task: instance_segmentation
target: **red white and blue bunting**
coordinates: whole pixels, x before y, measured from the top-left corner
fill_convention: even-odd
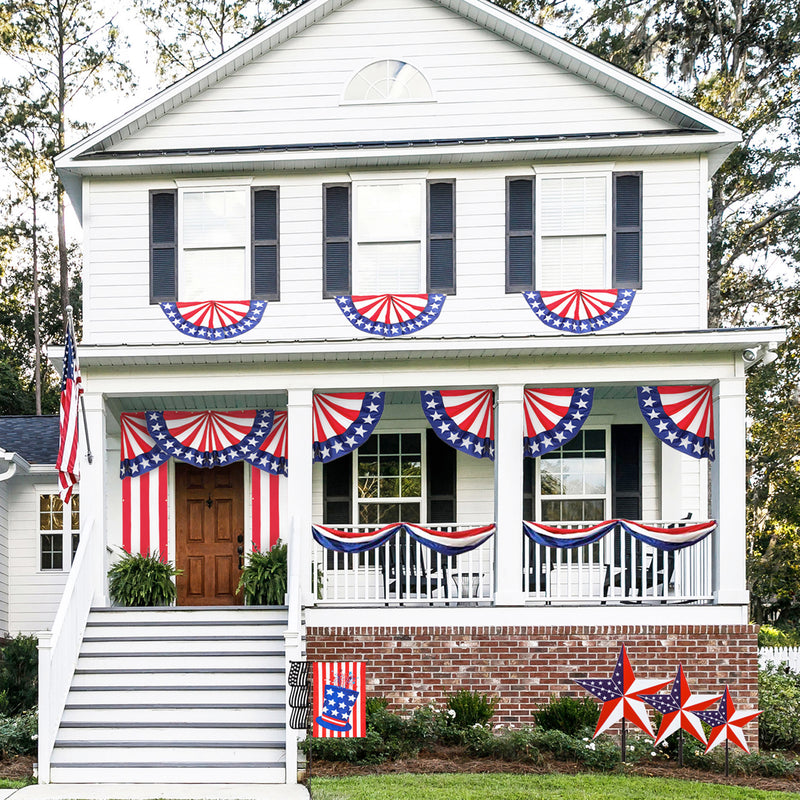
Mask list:
[[[706,384],[698,386],[647,386],[637,387],[638,402],[644,418],[657,438],[679,451],[698,459],[702,458],[715,459],[712,388]]]
[[[548,547],[567,548],[576,548],[591,544],[601,539],[618,526],[635,538],[660,550],[671,551],[694,545],[712,533],[717,527],[717,522],[713,520],[701,523],[653,525],[622,519],[611,519],[583,528],[570,529],[536,522],[523,521],[523,532],[535,542]]]
[[[239,336],[257,325],[261,320],[267,305],[266,301],[256,300],[241,301],[164,302],[160,304],[163,312],[176,329],[188,336],[211,341],[217,341]]]
[[[524,389],[524,456],[535,458],[562,446],[573,438],[581,429],[591,411],[594,389],[585,387],[570,388]]]
[[[274,413],[272,428],[258,449],[244,456],[252,465],[265,472],[275,475],[288,475],[288,439],[287,412],[278,411]]]
[[[168,460],[168,456],[162,452],[147,430],[144,411],[120,414],[121,441],[120,477],[125,478],[140,475],[156,468]]]
[[[220,412],[214,411],[189,412],[177,411],[152,411],[146,413],[147,427],[149,433],[163,452],[177,459],[198,467],[208,468],[240,461],[257,451],[269,433],[273,423],[273,411],[269,410]]]
[[[420,392],[422,408],[433,430],[440,439],[452,447],[474,457],[494,459],[494,395],[491,389],[485,390],[424,390]]]
[[[587,333],[604,329],[618,322],[628,314],[636,294],[635,290],[588,290],[576,289],[564,291],[532,291],[523,293],[526,300],[539,319],[545,324],[557,330],[572,333]]]
[[[380,420],[384,408],[385,392],[348,392],[346,393],[317,393],[313,395],[312,421],[313,431],[313,460],[326,463],[341,457],[361,446],[370,436]]]
[[[441,294],[413,294],[409,295],[389,294],[363,296],[337,296],[335,299],[346,319],[356,328],[368,333],[385,337],[395,337],[410,334],[425,328],[437,319],[445,302],[446,296]]]
[[[478,548],[494,535],[497,527],[493,524],[461,531],[443,532],[426,528],[420,525],[400,522],[369,531],[343,531],[312,523],[312,534],[315,540],[326,549],[340,552],[359,553],[374,549],[384,544],[397,534],[404,531],[417,542],[443,555],[459,555]]]

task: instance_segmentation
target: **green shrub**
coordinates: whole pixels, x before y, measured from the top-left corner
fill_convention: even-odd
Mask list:
[[[404,756],[414,757],[418,752],[417,748],[404,741],[396,739],[385,741],[377,731],[368,729],[364,738],[308,738],[301,743],[301,748],[312,757],[328,761],[342,761],[350,763],[364,765],[377,764]]]
[[[368,723],[372,715],[387,709],[390,701],[386,698],[373,696],[366,698],[365,704],[365,711]]]
[[[535,736],[531,728],[505,729],[494,735],[487,727],[478,725],[465,732],[465,745],[468,752],[473,756],[516,762],[537,763],[541,762],[541,752],[534,743]]]
[[[237,588],[237,592],[244,590],[245,601],[247,605],[262,605],[275,606],[284,604],[288,585],[288,552],[287,545],[278,540],[270,550],[265,552],[254,551],[248,555],[248,563],[244,568]]]
[[[16,755],[29,755],[37,753],[37,714],[35,710],[29,710],[15,716],[10,717],[0,716],[0,753],[3,759]]]
[[[485,725],[493,716],[498,703],[498,698],[493,698],[480,693],[462,690],[448,698],[447,705],[449,710],[455,713],[451,716],[453,724],[458,728],[462,729],[471,728],[475,725]]]
[[[762,748],[773,750],[782,749],[794,749],[800,745],[800,674],[792,672],[784,665],[767,664],[767,668],[759,671],[759,707],[763,712],[758,719],[759,735],[759,743]]]
[[[37,704],[38,686],[38,639],[34,636],[25,636],[20,634],[7,642],[0,653],[0,713],[11,715],[34,708]]]
[[[761,625],[758,636],[758,647],[774,647],[779,648],[796,647],[800,647],[800,627],[794,626],[786,626],[776,627],[768,625]]]
[[[534,715],[536,725],[543,730],[556,730],[561,731],[571,736],[575,736],[580,731],[588,727],[595,728],[600,712],[598,705],[590,698],[586,697],[579,700],[568,696],[563,696],[558,698],[553,697],[547,704],[539,708]]]
[[[126,607],[149,607],[170,605],[175,601],[176,593],[173,577],[181,574],[181,570],[176,570],[170,562],[161,560],[157,554],[141,555],[125,554],[109,571],[109,594],[114,605]]]

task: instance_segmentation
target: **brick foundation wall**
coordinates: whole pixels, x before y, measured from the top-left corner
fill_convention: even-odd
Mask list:
[[[720,692],[730,683],[735,706],[757,708],[757,627],[745,625],[655,626],[543,627],[442,627],[308,628],[307,633],[308,660],[323,661],[365,660],[369,693],[390,698],[392,710],[410,709],[430,702],[443,702],[451,694],[461,689],[496,695],[501,699],[494,720],[503,723],[529,723],[536,708],[555,694],[586,695],[571,679],[577,677],[610,677],[622,643],[626,645],[636,677],[672,679],[681,662],[694,693]]]

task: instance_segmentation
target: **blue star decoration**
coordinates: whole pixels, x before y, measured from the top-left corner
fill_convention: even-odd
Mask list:
[[[351,730],[352,726],[349,721],[354,705],[360,693],[356,690],[334,685],[326,685],[325,690],[322,713],[315,720],[317,724],[329,730],[346,732]]]

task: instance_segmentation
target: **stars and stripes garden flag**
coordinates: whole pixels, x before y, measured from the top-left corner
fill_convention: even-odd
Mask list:
[[[66,504],[71,500],[73,488],[79,481],[78,449],[79,443],[79,398],[83,393],[83,389],[75,344],[75,337],[70,308],[68,308],[68,316],[60,398],[59,448],[56,464],[58,474],[61,500]]]
[[[750,722],[763,712],[753,709],[737,711],[734,706],[728,685],[726,685],[724,693],[716,710],[697,711],[697,716],[713,728],[707,746],[706,753],[724,742],[731,741],[746,752],[750,752],[742,730],[744,725]]]
[[[619,720],[628,720],[650,736],[655,737],[641,694],[655,692],[665,687],[670,681],[636,679],[627,656],[626,648],[623,644],[614,670],[610,679],[574,679],[576,683],[601,700],[603,704],[594,736],[595,738]]]
[[[312,736],[324,738],[360,738],[366,734],[365,697],[365,662],[315,662],[314,669],[313,703],[312,714],[313,721]]]

